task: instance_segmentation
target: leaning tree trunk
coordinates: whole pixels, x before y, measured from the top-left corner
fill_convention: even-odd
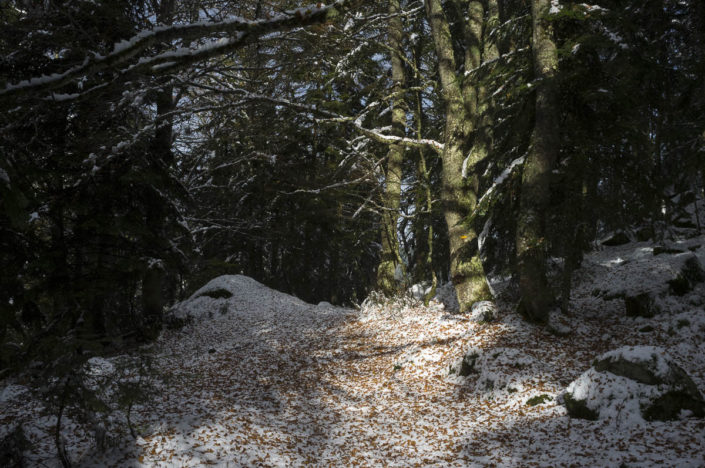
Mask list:
[[[443,98],[445,105],[446,123],[444,133],[444,148],[442,154],[442,188],[441,199],[448,231],[450,256],[450,275],[456,290],[461,312],[468,310],[474,302],[491,298],[490,292],[477,247],[477,234],[473,228],[465,225],[464,220],[475,209],[477,200],[477,187],[473,184],[468,184],[463,172],[464,152],[473,129],[474,113],[476,106],[472,103],[476,98],[468,86],[461,86],[461,80],[456,71],[456,64],[450,27],[440,0],[426,0],[425,6],[438,58],[438,66]],[[479,48],[480,40],[466,46]],[[471,60],[474,55],[470,54],[465,60]]]
[[[548,285],[546,274],[546,254],[545,221],[550,195],[550,176],[556,161],[560,142],[558,123],[558,106],[555,79],[558,65],[557,50],[552,38],[552,30],[546,18],[550,8],[550,0],[532,0],[533,33],[532,42],[535,75],[538,82],[535,107],[535,124],[532,136],[532,142],[523,170],[520,203],[520,211],[517,223],[517,234],[516,245],[521,298],[520,311],[528,320],[543,323],[547,322],[550,309],[554,303],[554,298]]]
[[[396,292],[399,287],[398,280],[395,275],[398,268],[403,268],[403,264],[399,253],[398,228],[401,194],[402,168],[405,148],[401,145],[393,144],[388,147],[386,180],[383,204],[381,235],[382,252],[377,274],[377,287],[382,291],[388,294]],[[389,43],[391,51],[393,108],[392,115],[392,129],[394,134],[398,136],[404,136],[406,123],[406,103],[404,98],[405,74],[403,56],[403,25],[400,15],[400,0],[389,0]]]

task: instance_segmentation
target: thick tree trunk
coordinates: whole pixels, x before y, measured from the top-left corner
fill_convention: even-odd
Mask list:
[[[523,172],[516,245],[521,298],[520,312],[529,320],[541,323],[547,323],[549,312],[555,301],[547,282],[546,269],[545,217],[550,195],[550,176],[556,160],[560,142],[558,123],[558,105],[555,86],[555,79],[558,63],[556,46],[552,38],[552,29],[546,19],[550,8],[550,0],[532,0],[533,31],[532,44],[535,76],[539,83],[536,91],[535,120],[531,148],[527,156]]]
[[[388,153],[385,190],[383,203],[384,209],[382,216],[381,237],[382,251],[377,273],[377,288],[388,294],[396,292],[400,286],[395,274],[398,268],[404,268],[399,252],[398,227],[401,194],[402,168],[405,148],[401,145],[389,145]],[[406,103],[404,97],[404,89],[406,80],[403,56],[403,25],[400,15],[400,0],[389,0],[389,43],[391,51],[393,107],[392,116],[392,129],[394,134],[398,136],[404,136],[406,124]]]
[[[477,185],[467,184],[463,173],[464,151],[467,146],[467,141],[473,130],[474,111],[477,107],[472,101],[476,98],[467,84],[461,86],[461,80],[456,71],[456,63],[453,50],[453,43],[448,21],[442,7],[440,0],[426,0],[425,5],[439,62],[439,72],[443,97],[446,107],[446,122],[444,134],[444,149],[442,155],[442,199],[444,215],[448,229],[450,256],[450,274],[457,294],[461,312],[469,309],[474,302],[491,298],[483,266],[479,257],[477,245],[477,234],[475,230],[464,225],[465,218],[474,210],[477,200]],[[469,53],[467,59],[473,61],[474,53]]]

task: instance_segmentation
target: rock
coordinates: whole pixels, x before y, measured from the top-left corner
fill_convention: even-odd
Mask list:
[[[431,283],[427,282],[421,282],[423,283],[418,283],[411,286],[408,291],[414,299],[421,301],[425,300],[426,296],[431,292]]]
[[[705,281],[705,270],[696,255],[689,255],[689,257],[685,260],[681,271],[686,278],[693,283],[699,283]]]
[[[480,301],[474,303],[471,308],[470,315],[469,319],[474,322],[491,322],[497,320],[497,308],[495,304],[491,301]]]
[[[662,254],[675,254],[684,253],[684,250],[674,247],[673,247],[662,245],[658,246],[653,247],[653,255],[656,256]]]
[[[547,326],[547,330],[552,334],[559,337],[569,336],[573,331],[569,317],[563,314],[557,309],[550,311]]]
[[[632,241],[627,234],[623,230],[619,230],[609,234],[599,242],[603,245],[608,246],[617,246],[626,244]]]
[[[459,312],[459,304],[456,293],[455,288],[452,282],[448,282],[436,288],[436,296],[432,299],[438,302],[443,304],[446,311],[453,313]]]
[[[514,348],[501,348],[484,349],[472,348],[466,352],[460,364],[459,375],[465,377],[476,373],[477,377],[474,383],[475,391],[479,393],[494,392],[504,392],[513,393],[522,387],[522,383],[535,369],[538,363],[535,359],[525,354],[522,350]]]
[[[648,293],[643,293],[632,296],[628,295],[624,297],[625,302],[626,314],[629,317],[640,317],[651,318],[660,313],[661,311],[652,294],[647,292]]]
[[[644,346],[637,346],[633,347],[624,347],[606,353],[596,359],[593,363],[593,367],[599,372],[607,372],[649,385],[657,385],[665,383],[673,384],[680,381],[685,374],[681,368],[665,358],[660,348]]]
[[[572,397],[570,393],[566,393],[563,398],[563,401],[569,415],[574,418],[590,420],[596,420],[600,417],[598,412],[589,408],[586,400],[577,400]]]
[[[476,367],[477,360],[481,354],[481,351],[475,350],[473,349],[465,354],[462,359],[460,369],[458,374],[464,377],[469,375],[472,373],[477,373],[478,371]]]
[[[692,288],[691,283],[683,276],[679,274],[674,278],[668,281],[669,289],[670,294],[677,296],[682,296],[689,292]]]
[[[689,219],[685,218],[679,218],[681,219],[674,220],[672,224],[673,224],[674,227],[684,229],[697,229],[697,224],[696,224]]]
[[[625,292],[620,290],[621,291],[616,291],[608,293],[606,293],[603,299],[607,301],[618,299],[625,299],[626,294]]]
[[[697,256],[692,253],[683,263],[680,271],[675,278],[668,281],[670,293],[677,296],[682,296],[693,290],[696,284],[705,281],[705,272]]]
[[[207,290],[194,297],[209,297],[215,299],[224,299],[231,298],[233,294],[229,291],[225,289],[219,288],[217,289]]]
[[[644,226],[636,230],[635,235],[637,240],[641,242],[647,241],[653,238],[654,237],[654,233],[652,228],[648,226]]]
[[[670,420],[677,419],[685,412],[700,417],[705,416],[705,401],[693,381],[682,368],[667,357],[663,349],[649,346],[621,347],[602,355],[594,361],[592,367],[569,386],[562,398],[569,414],[573,417],[587,419],[603,419],[616,418],[656,420]]]

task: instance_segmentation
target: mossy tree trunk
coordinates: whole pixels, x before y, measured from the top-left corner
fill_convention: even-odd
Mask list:
[[[401,286],[395,274],[399,268],[404,268],[399,251],[398,228],[401,194],[402,173],[405,147],[399,144],[391,144],[388,148],[386,178],[383,206],[381,233],[381,241],[382,249],[380,262],[377,272],[377,287],[382,291],[388,294],[396,292]],[[406,81],[404,65],[403,36],[403,26],[400,14],[400,0],[389,0],[389,11],[390,17],[388,27],[391,54],[393,107],[392,114],[392,132],[397,136],[404,136],[406,125],[406,112],[407,108],[404,94]]]
[[[535,78],[538,83],[535,98],[535,122],[530,149],[525,162],[523,171],[520,202],[520,211],[517,222],[517,232],[516,247],[521,299],[520,311],[528,320],[540,323],[547,323],[549,312],[555,301],[547,282],[546,265],[545,217],[550,195],[550,177],[557,158],[560,141],[558,123],[558,106],[555,81],[558,64],[557,49],[552,37],[552,29],[547,19],[550,7],[550,0],[532,0],[532,19],[533,23],[532,46]]]
[[[491,298],[483,266],[479,256],[476,230],[464,224],[465,219],[474,210],[477,200],[477,179],[475,174],[466,179],[463,169],[465,154],[473,130],[477,109],[477,92],[470,80],[464,80],[462,75],[457,69],[449,23],[440,0],[425,0],[425,6],[439,63],[438,67],[446,117],[444,139],[441,201],[448,230],[450,257],[450,275],[457,294],[461,312],[468,310],[474,302]],[[464,15],[463,6],[468,5],[467,13],[471,19],[464,29],[466,47],[465,68],[470,69],[479,65],[481,58],[482,5],[477,2],[455,2],[455,7],[459,9],[459,14]]]

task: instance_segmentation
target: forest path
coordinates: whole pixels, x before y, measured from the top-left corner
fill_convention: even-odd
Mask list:
[[[167,378],[159,393],[165,397],[156,407],[144,408],[139,420],[150,427],[149,434],[138,440],[138,460],[148,466],[196,466],[206,464],[225,466],[430,466],[467,466],[470,461],[496,463],[508,456],[496,451],[516,429],[517,417],[528,420],[553,417],[555,404],[528,408],[510,416],[506,414],[506,404],[488,399],[477,405],[469,405],[470,390],[449,380],[449,366],[458,359],[470,339],[477,345],[492,345],[508,330],[504,324],[480,325],[427,308],[407,309],[394,315],[362,318],[357,312],[343,309],[314,307],[288,315],[289,323],[267,317],[257,320],[227,320],[239,329],[235,334],[223,326],[189,331],[189,335],[177,332],[164,340],[165,352],[159,367]],[[557,391],[537,379],[532,390],[527,385],[524,391]]]
[[[401,305],[362,312],[328,306],[313,306],[259,285],[256,296],[240,295],[228,301],[200,297],[188,306],[203,313],[191,326],[166,332],[159,342],[155,365],[163,377],[157,393],[162,400],[133,411],[140,438],[113,460],[118,467],[130,465],[172,467],[213,465],[234,467],[281,466],[615,466],[622,464],[638,466],[700,466],[705,449],[703,421],[690,419],[674,423],[652,423],[647,427],[613,427],[602,421],[571,420],[558,402],[560,392],[620,335],[627,336],[634,327],[598,315],[583,321],[571,338],[559,338],[521,321],[512,311],[502,311],[497,322],[479,323],[432,308]],[[457,376],[459,359],[469,347],[487,351],[479,372],[466,378]],[[541,394],[550,397],[545,403],[530,407],[526,401]],[[239,276],[228,281],[245,282]],[[612,338],[604,340],[607,329]]]

